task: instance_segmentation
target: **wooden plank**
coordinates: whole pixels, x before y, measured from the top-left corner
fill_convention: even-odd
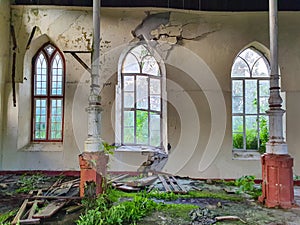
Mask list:
[[[115,188],[125,191],[138,191],[141,189],[137,187],[133,187],[125,185],[120,185],[122,186],[118,186]]]
[[[34,202],[29,212],[28,218],[26,219],[32,219],[35,212],[37,208],[38,204],[40,201],[38,200],[34,200]],[[38,190],[37,195],[38,196],[40,196],[42,194],[42,190]]]
[[[21,220],[17,221],[20,222],[17,224],[40,224],[40,219],[26,219],[25,220]]]
[[[167,192],[171,192],[172,190],[171,189],[164,178],[163,177],[162,175],[158,175],[158,176],[164,187]]]
[[[22,216],[23,216],[29,202],[29,200],[27,199],[25,199],[22,204],[13,220],[11,223],[13,225],[17,224],[22,218]],[[33,191],[30,191],[29,194],[32,195],[33,193]]]
[[[23,217],[24,212],[26,209],[28,201],[28,199],[25,199],[22,204],[13,220],[11,223],[13,225],[17,224],[21,219],[22,215]]]
[[[32,199],[43,199],[52,200],[50,199],[55,200],[79,200],[83,198],[81,197],[65,196],[33,196],[29,198]]]
[[[180,185],[174,176],[171,176],[172,178],[180,188],[181,189],[183,193],[187,193],[187,190],[181,185]]]
[[[176,192],[179,193],[180,191],[176,185],[177,184],[172,183],[174,182],[168,177],[170,176],[165,176],[166,181],[169,182],[169,183],[173,189],[175,193]]]
[[[116,177],[108,181],[107,183],[110,184],[117,181],[121,180],[129,176],[129,174],[123,174],[121,175]]]
[[[44,208],[37,213],[33,215],[33,218],[48,218],[50,217],[63,207],[66,203],[67,202],[66,200],[60,201],[62,200],[58,200],[54,202],[52,202],[49,204]]]
[[[127,182],[125,183],[129,186],[138,187],[142,187],[150,185],[157,179],[157,176],[151,176],[149,177],[145,177],[140,179]]]

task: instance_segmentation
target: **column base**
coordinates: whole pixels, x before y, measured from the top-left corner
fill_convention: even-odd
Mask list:
[[[85,152],[79,155],[80,173],[80,197],[82,197],[86,195],[91,195],[90,191],[95,192],[91,194],[96,195],[103,193],[104,190],[105,180],[107,169],[107,165],[109,157],[108,155],[107,155],[103,152],[97,151],[99,152]],[[89,189],[89,193],[85,193],[88,191],[86,188],[88,183],[93,183],[94,181],[95,186],[96,187],[92,188],[96,190],[90,190]]]
[[[285,208],[291,208],[295,205],[294,198],[293,173],[292,171],[293,163],[293,158],[286,154],[284,155],[280,155],[267,153],[262,155],[261,159],[262,167],[262,180],[263,178],[262,187],[262,196],[259,197],[259,201],[265,204],[266,207],[272,208],[276,207]]]

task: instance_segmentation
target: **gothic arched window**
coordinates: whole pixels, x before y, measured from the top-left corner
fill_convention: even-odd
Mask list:
[[[266,110],[268,110],[268,104],[270,81],[270,69],[268,60],[261,52],[252,47],[249,47],[239,53],[234,62],[232,67],[231,74],[232,100],[232,127],[233,149],[236,150],[256,150],[264,152],[269,135],[268,130],[268,117],[266,114]]]
[[[125,56],[122,62],[121,71],[121,133],[121,145],[143,145],[157,147],[162,147],[162,79],[162,75],[160,67],[153,55],[151,54],[146,45],[141,44],[130,49]]]
[[[65,66],[63,55],[54,45],[48,43],[41,47],[33,58],[33,69],[32,112],[32,141],[63,141],[64,101]]]

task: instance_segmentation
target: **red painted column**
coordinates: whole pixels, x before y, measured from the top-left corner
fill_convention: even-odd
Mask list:
[[[107,169],[107,165],[109,157],[105,153],[101,151],[97,152],[85,152],[79,155],[79,162],[81,171],[80,172],[80,195],[82,198],[85,194],[85,186],[87,182],[95,182],[96,186],[95,194],[97,195],[103,193],[103,187],[105,180]]]
[[[262,196],[258,197],[260,202],[264,202],[267,207],[273,207],[290,208],[294,206],[294,197],[292,168],[293,166],[293,158],[288,155],[280,155],[267,153],[262,155],[261,159],[262,165],[262,181],[263,179],[262,188]]]

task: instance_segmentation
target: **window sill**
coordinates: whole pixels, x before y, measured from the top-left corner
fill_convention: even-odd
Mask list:
[[[257,151],[252,151],[254,150],[250,151],[234,150],[232,152],[232,159],[237,160],[260,160],[261,158],[261,154]]]
[[[63,151],[63,143],[61,142],[43,142],[38,143],[31,143],[20,149],[19,149],[20,151],[31,152],[58,152]]]
[[[139,152],[143,153],[154,152],[162,152],[162,149],[161,148],[157,148],[148,146],[120,146],[115,149],[116,152]]]

